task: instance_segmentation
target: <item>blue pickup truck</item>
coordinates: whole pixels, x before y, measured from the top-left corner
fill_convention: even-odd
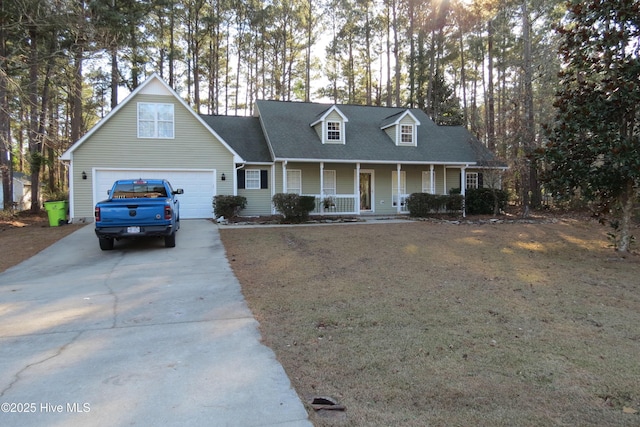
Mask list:
[[[117,180],[109,192],[109,198],[98,203],[95,207],[95,232],[99,240],[101,250],[113,250],[115,240],[148,237],[164,237],[165,247],[175,247],[175,241],[176,233],[180,227],[179,202],[177,195],[184,193],[182,189],[173,189],[167,180],[157,179]]]

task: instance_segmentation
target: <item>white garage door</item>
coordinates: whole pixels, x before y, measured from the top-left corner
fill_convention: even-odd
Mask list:
[[[212,199],[215,194],[215,170],[188,170],[124,169],[95,169],[94,174],[94,205],[98,202],[107,198],[107,194],[117,179],[167,179],[174,189],[183,188],[184,194],[177,196],[180,202],[180,217],[185,219],[194,218],[209,218],[213,217]]]

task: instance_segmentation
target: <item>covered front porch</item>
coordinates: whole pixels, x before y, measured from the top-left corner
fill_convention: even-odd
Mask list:
[[[418,192],[443,195],[450,194],[452,189],[459,189],[463,196],[469,184],[478,186],[477,172],[473,172],[470,164],[424,164],[390,163],[386,164],[361,162],[353,163],[323,162],[318,163],[293,161],[278,163],[275,168],[276,192],[293,193],[315,197],[315,207],[311,214],[320,215],[359,215],[374,214],[381,215],[408,214],[406,200],[410,194]],[[470,172],[475,179],[467,179]]]

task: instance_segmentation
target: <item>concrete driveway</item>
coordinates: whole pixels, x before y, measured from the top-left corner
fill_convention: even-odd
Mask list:
[[[165,249],[162,240],[117,242],[114,251],[101,252],[91,224],[82,228],[25,262],[0,274],[0,426],[310,426],[305,409],[271,350],[261,344],[256,322],[246,305],[237,280],[230,269],[215,225],[205,220],[183,221],[175,249]]]

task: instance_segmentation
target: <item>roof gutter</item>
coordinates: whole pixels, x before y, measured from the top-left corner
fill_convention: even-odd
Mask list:
[[[432,164],[434,165],[457,166],[463,166],[468,167],[477,165],[477,162],[453,162],[431,161],[414,161],[392,160],[373,160],[329,159],[309,159],[287,158],[275,158],[274,162],[280,162],[317,163],[321,162],[328,163],[333,163],[348,164],[353,163],[376,164],[390,164],[395,165],[399,163],[403,164],[418,165],[428,165]]]

